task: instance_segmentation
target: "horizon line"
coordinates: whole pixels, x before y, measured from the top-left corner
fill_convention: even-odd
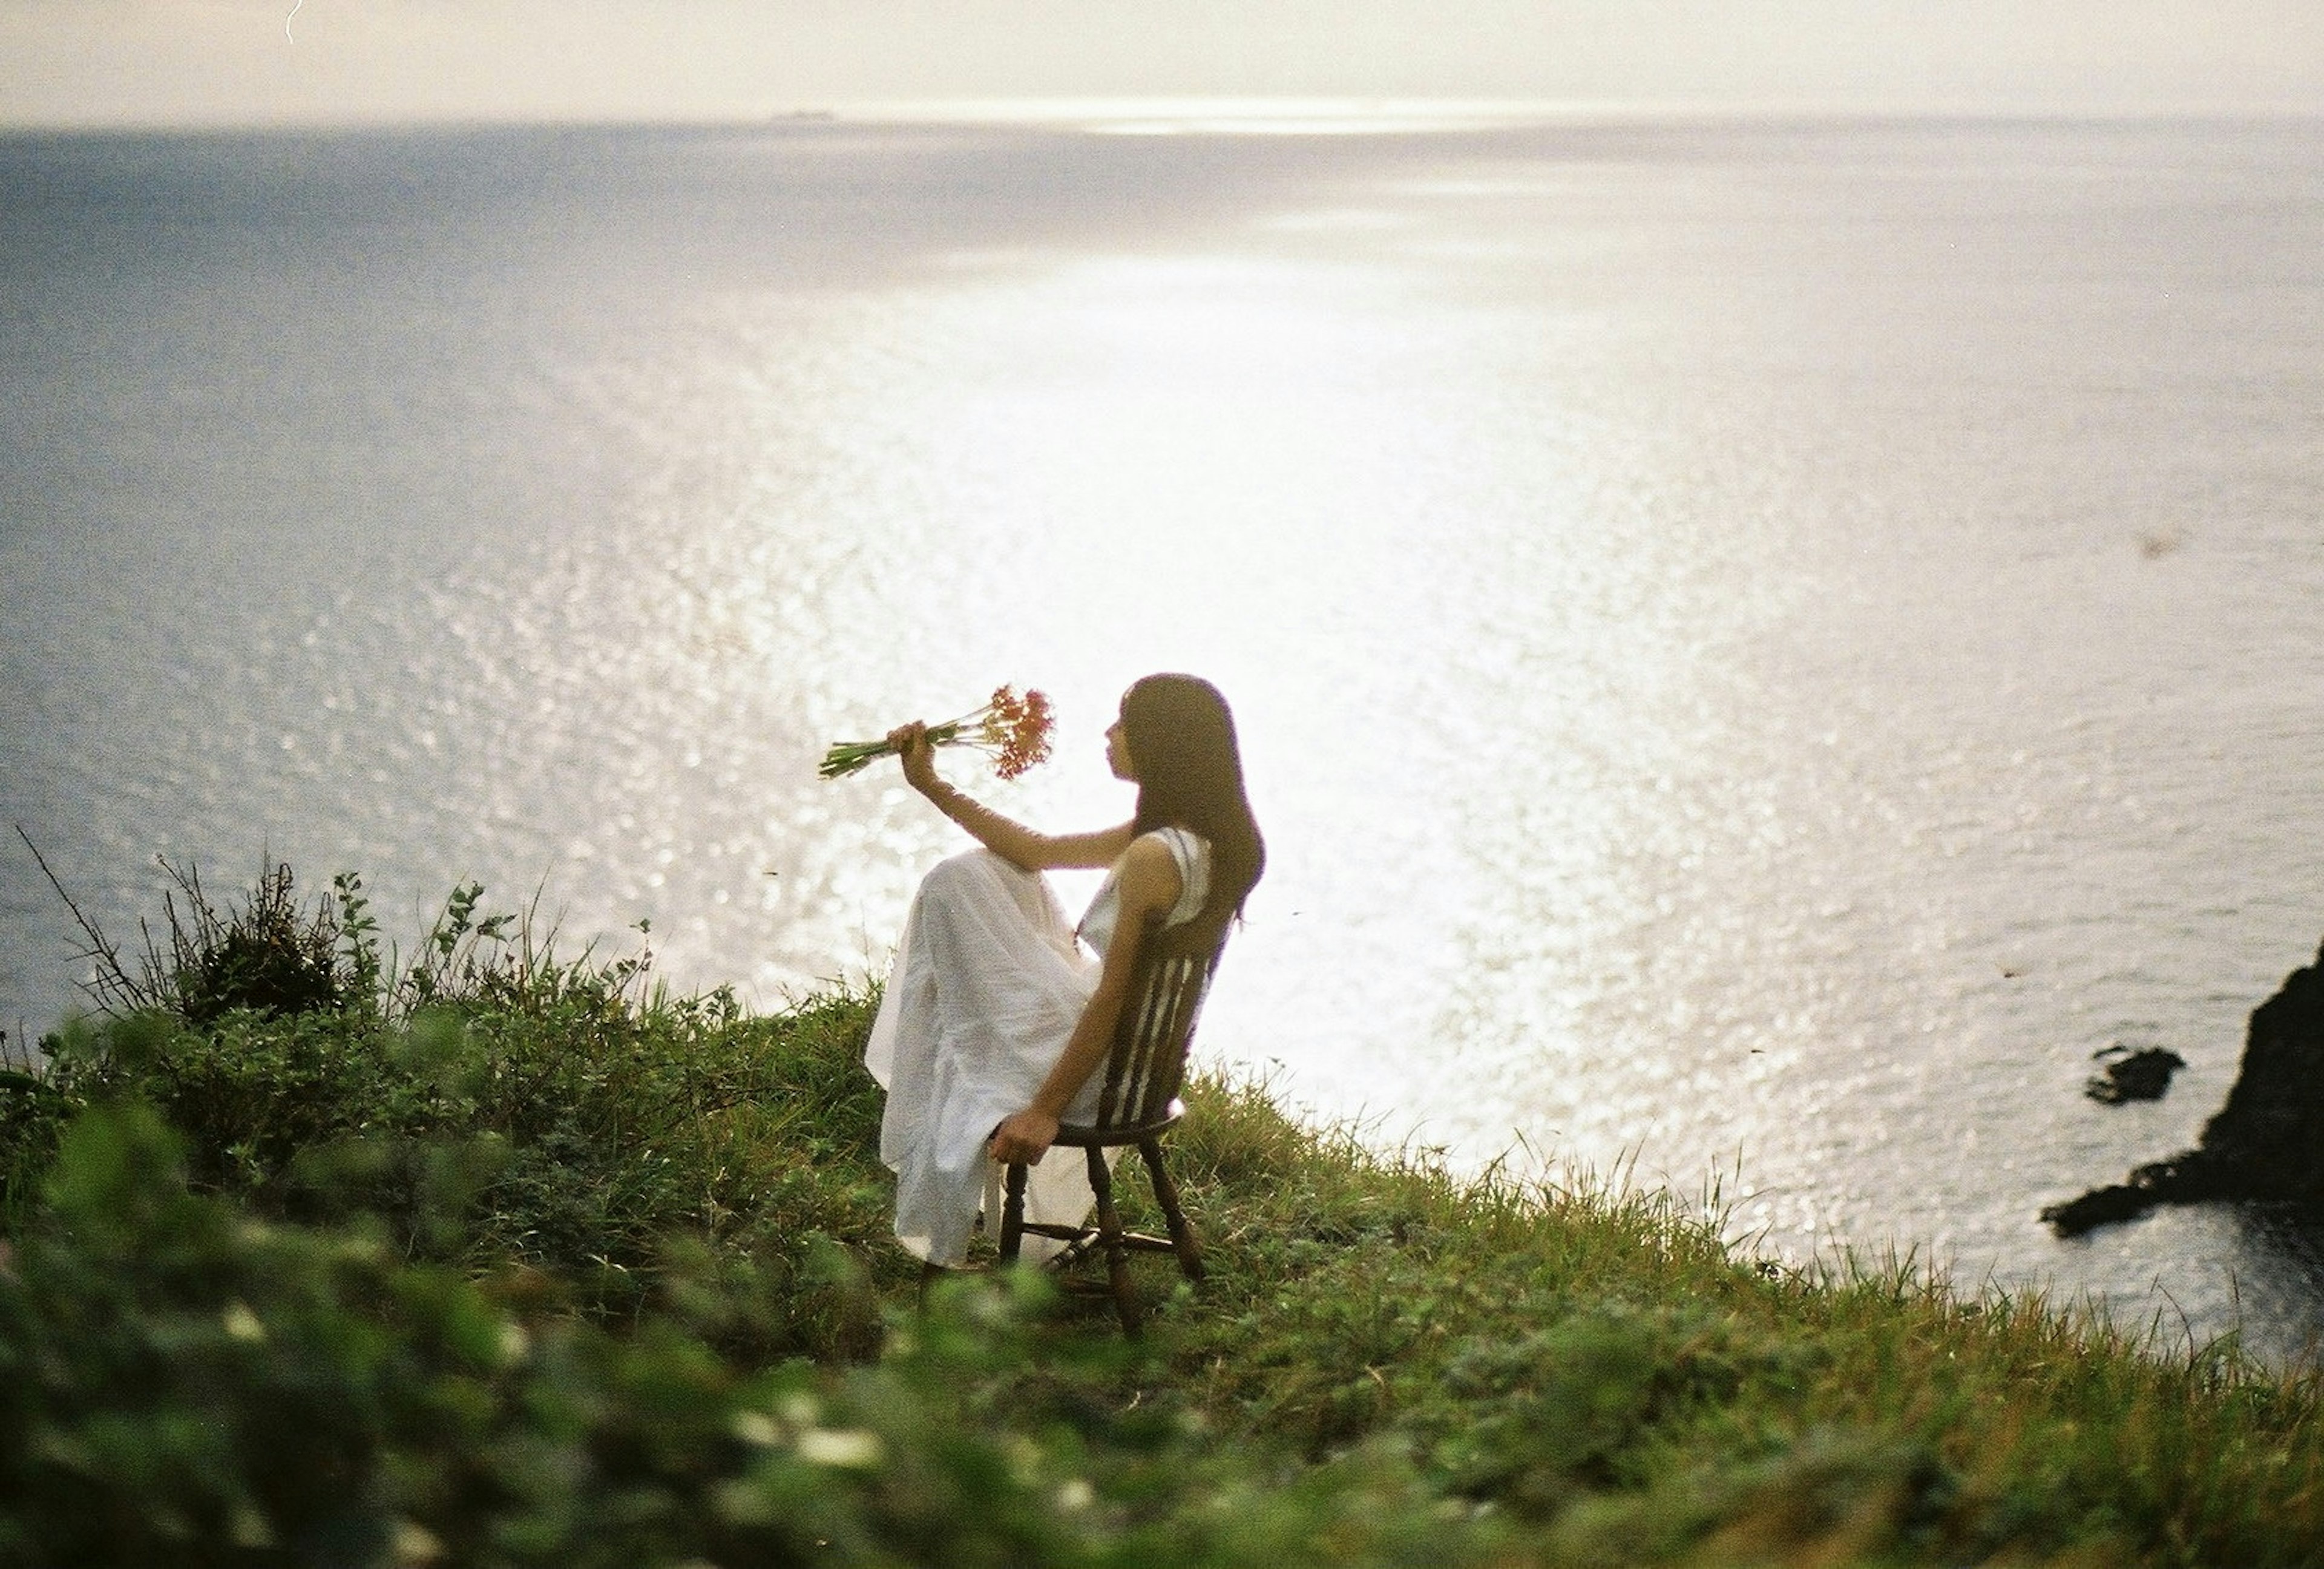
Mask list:
[[[2324,106],[2310,103],[2039,106],[1934,103],[1910,105],[1805,99],[1741,102],[1719,99],[1199,95],[1101,96],[1056,95],[842,99],[776,105],[762,110],[687,113],[435,114],[154,118],[0,118],[0,134],[194,134],[519,128],[764,128],[800,125],[1022,127],[1117,134],[1314,135],[1476,131],[1523,126],[1695,121],[1769,124],[1786,122],[2033,122],[2062,123],[2324,120]]]

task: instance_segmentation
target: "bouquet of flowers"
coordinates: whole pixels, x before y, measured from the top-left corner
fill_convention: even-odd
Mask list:
[[[1021,697],[1008,685],[996,688],[987,705],[969,714],[927,729],[927,737],[935,745],[967,745],[994,755],[1000,778],[1012,780],[1049,757],[1053,717],[1049,701],[1043,692],[1028,689]],[[819,768],[819,777],[828,780],[851,775],[894,750],[885,738],[874,741],[836,743],[829,749]]]

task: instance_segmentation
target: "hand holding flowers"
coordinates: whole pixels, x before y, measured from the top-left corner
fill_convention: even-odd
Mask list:
[[[1049,756],[1053,715],[1048,698],[1040,691],[1028,689],[1020,698],[1010,686],[998,687],[987,705],[967,715],[920,731],[932,745],[967,745],[996,757],[996,772],[1004,780],[1016,778]],[[837,779],[857,772],[879,757],[899,754],[909,745],[914,726],[906,725],[876,741],[836,743],[829,749],[818,770],[821,779]]]

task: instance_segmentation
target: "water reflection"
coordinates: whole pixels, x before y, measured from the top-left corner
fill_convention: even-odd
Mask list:
[[[2324,1223],[2273,1206],[2241,1205],[2232,1211],[2237,1251],[2231,1284],[2246,1349],[2273,1363],[2313,1369],[2324,1365]]]
[[[915,877],[955,837],[886,776],[816,780],[822,746],[1029,681],[1060,700],[1060,761],[991,798],[1044,823],[1116,821],[1129,808],[1098,743],[1120,688],[1149,669],[1200,670],[1235,701],[1272,863],[1205,1024],[1205,1045],[1318,1108],[1456,1152],[1628,1169],[1690,1195],[1727,1169],[1738,1233],[1787,1254],[1897,1239],[1976,1278],[2051,1280],[2144,1315],[2161,1274],[2197,1324],[2223,1324],[2264,1272],[2276,1325],[2303,1323],[2309,1269],[2244,1269],[2265,1251],[2215,1217],[2180,1214],[2061,1250],[2034,1211],[2191,1137],[2225,1093],[2243,1015],[2315,941],[2324,558],[2306,512],[2324,456],[2292,387],[2317,356],[2313,149],[2287,131],[2182,170],[2163,131],[2092,130],[2059,162],[2051,130],[1628,131],[1300,142],[858,131],[499,152],[588,167],[586,181],[415,214],[382,254],[309,214],[339,281],[277,321],[272,276],[225,238],[134,293],[142,337],[64,272],[33,321],[64,347],[11,429],[10,512],[79,527],[7,538],[8,680],[35,716],[0,737],[8,801],[127,910],[130,869],[161,848],[231,872],[267,844],[309,871],[361,866],[405,929],[459,877],[560,910],[576,942],[644,919],[680,982],[733,981],[759,997],[881,964]],[[2174,1046],[2191,1064],[2163,1104],[2099,1110],[2078,1095],[2089,1051],[2120,1038]],[[2125,181],[2173,221],[2126,239],[2113,220]],[[41,907],[9,872],[7,917],[26,930]]]

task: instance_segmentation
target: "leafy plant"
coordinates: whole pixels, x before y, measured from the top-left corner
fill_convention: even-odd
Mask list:
[[[357,879],[340,879],[338,908],[319,900],[311,909],[300,909],[290,864],[268,860],[242,903],[220,910],[205,893],[197,866],[158,861],[174,886],[164,893],[163,935],[139,920],[140,952],[128,960],[66,890],[22,826],[17,831],[87,940],[81,957],[94,965],[87,989],[102,1011],[117,1014],[162,1011],[203,1026],[237,1010],[281,1015],[372,1007],[375,1001],[376,966],[365,967],[364,928],[358,929],[343,963],[340,909],[363,914]]]

